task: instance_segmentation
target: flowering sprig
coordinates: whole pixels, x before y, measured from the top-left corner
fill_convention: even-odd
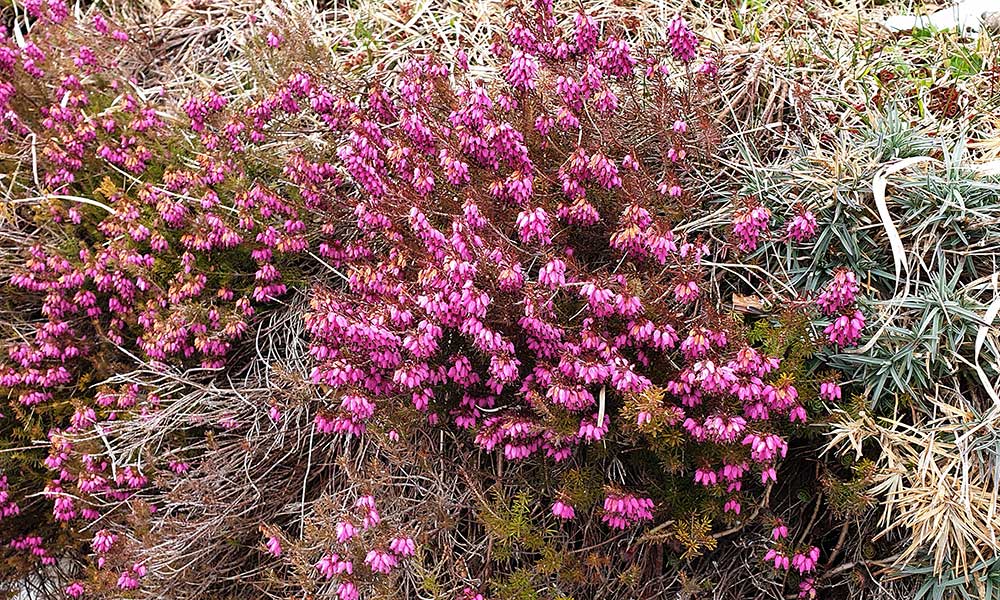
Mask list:
[[[854,273],[845,269],[840,269],[835,273],[834,277],[817,299],[816,303],[822,313],[834,317],[834,321],[826,327],[823,332],[828,336],[829,342],[839,347],[855,345],[861,336],[861,332],[865,324],[865,315],[855,307],[856,303],[856,296],[860,288]]]
[[[385,527],[379,526],[382,522],[374,497],[367,495],[358,498],[354,505],[354,510],[345,515],[336,524],[336,543],[331,551],[323,554],[314,567],[325,580],[336,579],[336,593],[340,600],[356,600],[359,596],[359,586],[363,585],[358,570],[361,565],[374,576],[388,575],[404,560],[416,554],[416,543],[411,537],[397,534],[385,542]],[[267,543],[270,548],[275,538],[271,536]],[[271,555],[280,556],[280,549],[277,554],[272,550]]]

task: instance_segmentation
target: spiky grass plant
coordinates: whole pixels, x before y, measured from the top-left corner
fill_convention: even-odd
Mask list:
[[[999,353],[997,320],[996,254],[1000,248],[1000,179],[982,167],[983,155],[969,150],[963,137],[928,137],[926,130],[907,126],[899,112],[890,112],[857,131],[845,133],[805,155],[780,164],[745,172],[744,184],[778,212],[791,216],[800,204],[816,209],[822,231],[814,244],[799,249],[775,244],[755,258],[808,288],[814,285],[818,274],[844,263],[863,275],[862,286],[873,316],[871,337],[859,349],[826,355],[823,362],[839,369],[858,394],[853,413],[833,418],[831,447],[852,447],[855,461],[870,461],[874,468],[866,490],[883,503],[883,536],[908,535],[893,563],[905,573],[928,576],[928,589],[951,593],[986,594],[987,577],[980,575],[996,559],[997,443],[995,430]],[[927,561],[929,572],[916,567]]]

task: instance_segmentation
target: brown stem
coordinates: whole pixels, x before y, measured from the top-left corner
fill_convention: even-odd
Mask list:
[[[825,566],[826,570],[830,568],[841,551],[849,528],[849,521],[846,521],[842,524],[838,540]]]

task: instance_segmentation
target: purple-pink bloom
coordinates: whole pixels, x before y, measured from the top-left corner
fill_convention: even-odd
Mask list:
[[[552,507],[552,514],[559,518],[567,520],[575,518],[575,510],[571,505],[560,500],[557,500]]]
[[[667,34],[670,47],[674,57],[681,62],[688,63],[694,60],[697,55],[698,38],[691,30],[684,18],[679,15],[673,18],[667,25]]]
[[[811,211],[803,210],[789,221],[786,229],[788,238],[796,242],[804,242],[810,240],[815,236],[817,228],[817,220]]]

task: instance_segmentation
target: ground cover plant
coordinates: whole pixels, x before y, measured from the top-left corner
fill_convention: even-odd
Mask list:
[[[976,163],[987,154],[962,130],[931,126],[945,89],[971,97],[970,120],[990,126],[978,109],[989,56],[958,45],[946,52],[946,71],[915,104],[836,116],[834,101],[782,76],[806,60],[791,12],[778,27],[764,8],[737,11],[726,33],[696,12],[673,12],[653,24],[623,7],[539,1],[491,9],[483,27],[430,44],[413,34],[414,22],[440,24],[426,7],[401,6],[366,26],[363,6],[304,13],[229,6],[247,35],[239,45],[196,28],[228,69],[210,86],[149,49],[164,44],[195,65],[196,36],[175,36],[178,20],[167,18],[153,44],[130,11],[37,2],[14,6],[2,42],[5,312],[0,503],[5,580],[57,597],[321,597],[356,598],[857,597],[867,594],[992,594],[994,482],[991,395],[998,356],[990,292],[997,180]],[[793,61],[732,50],[727,34],[741,41],[774,27]],[[733,86],[753,78],[753,93],[733,96]],[[880,72],[877,82],[891,96],[894,79]],[[844,49],[831,43],[816,62]]]

